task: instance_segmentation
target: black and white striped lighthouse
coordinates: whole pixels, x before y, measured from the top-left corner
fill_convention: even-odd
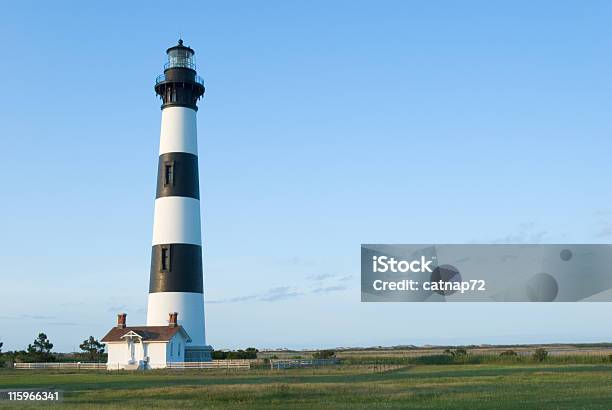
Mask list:
[[[205,92],[203,81],[196,73],[194,51],[180,40],[177,45],[167,49],[168,60],[164,67],[164,73],[157,78],[154,91],[163,100],[156,195],[147,318],[147,326],[167,326],[169,312],[178,312],[179,322],[191,337],[192,342],[186,348],[185,361],[210,360],[210,347],[206,345],[204,315],[202,256],[196,121],[197,102]]]

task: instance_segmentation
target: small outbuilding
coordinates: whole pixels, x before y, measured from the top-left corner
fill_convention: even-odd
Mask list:
[[[130,327],[126,326],[126,313],[118,314],[117,326],[113,328],[102,338],[101,342],[106,344],[108,353],[107,370],[114,370],[126,369],[128,370],[166,368],[170,362],[185,362],[185,346],[192,340],[185,330],[177,321],[178,313],[170,313],[168,326],[138,326]]]

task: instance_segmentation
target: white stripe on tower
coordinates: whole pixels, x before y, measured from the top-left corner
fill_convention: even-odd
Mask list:
[[[194,109],[180,106],[169,106],[162,109],[162,116],[159,154],[174,152],[185,152],[197,155],[197,125],[196,112]]]
[[[192,340],[185,355],[187,360],[208,360],[205,337],[202,258],[197,143],[196,101],[205,93],[203,83],[196,74],[192,49],[184,46],[179,39],[179,45],[167,49],[168,59],[163,75],[158,78],[155,88],[156,92],[163,100],[156,198],[155,205],[150,280],[147,317],[147,326],[166,326],[169,312],[177,312],[179,324],[183,326]]]
[[[159,197],[155,201],[153,236],[153,245],[157,245],[173,243],[177,243],[201,245],[200,202],[198,199],[176,196]]]

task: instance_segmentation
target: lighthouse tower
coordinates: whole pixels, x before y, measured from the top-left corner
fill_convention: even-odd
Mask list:
[[[197,146],[197,126],[196,122],[197,102],[203,95],[205,90],[202,79],[196,74],[194,51],[180,40],[177,45],[167,49],[168,60],[164,67],[164,73],[156,79],[155,92],[163,100],[155,207],[147,319],[147,326],[167,326],[169,312],[177,312],[179,324],[186,330],[191,339],[185,350],[185,361],[201,361],[210,360],[211,347],[206,345],[205,333],[200,209]]]

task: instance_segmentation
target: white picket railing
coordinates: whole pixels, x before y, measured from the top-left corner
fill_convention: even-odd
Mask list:
[[[206,362],[168,362],[166,365],[167,368],[172,369],[250,369],[250,360],[213,360]]]
[[[69,363],[15,363],[14,366],[15,369],[77,369],[82,369],[86,370],[93,369],[106,369],[106,363],[83,363],[85,362],[77,363],[71,362]]]
[[[206,362],[169,362],[163,365],[148,364],[149,368],[187,369],[250,369],[251,360],[215,360]],[[78,369],[88,370],[95,369],[107,369],[107,363],[82,363],[14,363],[14,369]]]

